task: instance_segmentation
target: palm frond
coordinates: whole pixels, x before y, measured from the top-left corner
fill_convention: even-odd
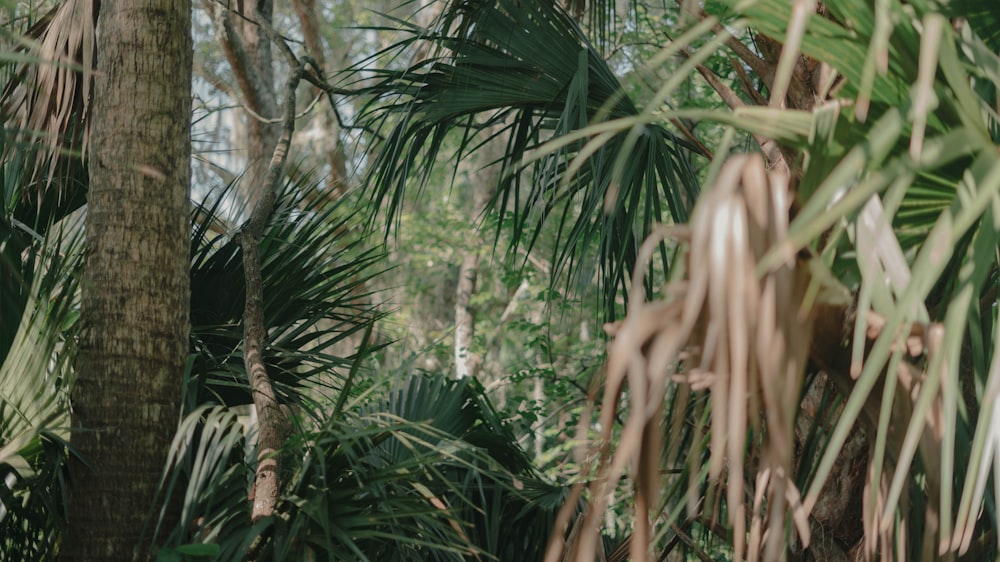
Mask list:
[[[5,132],[13,137],[6,143],[3,157],[7,158],[14,147],[32,147],[35,151],[35,161],[29,165],[26,179],[43,189],[79,164],[89,145],[90,102],[96,55],[95,29],[99,0],[66,0],[59,3],[27,32],[23,44],[30,57],[15,73],[0,97],[0,108]],[[69,186],[60,186],[64,191]]]
[[[268,324],[270,341],[265,357],[282,397],[300,403],[303,384],[338,385],[335,374],[349,368],[353,359],[339,357],[329,350],[359,333],[379,315],[369,305],[367,281],[378,272],[379,251],[365,247],[362,239],[351,232],[352,214],[345,203],[331,203],[323,197],[308,197],[309,192],[320,188],[305,176],[285,184],[261,245],[265,317]],[[244,285],[239,244],[227,232],[226,222],[220,218],[222,197],[213,205],[196,205],[192,246],[192,344],[196,357],[193,367],[191,404],[218,403],[232,406],[251,403],[241,351]]]
[[[798,196],[802,206],[789,227],[787,243],[777,245],[760,266],[765,272],[803,250],[821,253],[826,264],[859,295],[850,315],[842,306],[816,338],[822,344],[812,350],[812,360],[835,379],[847,399],[812,474],[803,503],[807,510],[816,505],[857,422],[873,432],[872,478],[865,487],[866,552],[905,558],[965,549],[996,522],[982,503],[988,483],[977,478],[993,461],[984,457],[962,477],[966,459],[985,450],[990,436],[979,411],[987,397],[982,393],[994,352],[988,344],[996,300],[992,288],[997,268],[995,215],[1000,194],[1000,168],[992,137],[993,107],[972,86],[968,53],[989,69],[998,57],[975,46],[978,38],[956,36],[942,14],[926,2],[904,7],[899,1],[871,4],[853,0],[824,1],[829,18],[810,18],[801,51],[835,67],[844,79],[838,95],[854,101],[866,111],[843,111],[832,105],[817,114]],[[781,41],[790,21],[777,2],[765,0],[741,7],[752,26]],[[882,17],[894,20],[891,37],[881,37]],[[854,328],[841,331],[845,322]]]
[[[750,186],[782,183],[777,172],[744,171],[730,159],[717,161],[710,176],[718,187],[698,200],[689,230],[671,231],[689,245],[683,280],[667,287],[663,300],[629,307],[610,349],[601,427],[609,427],[627,384],[629,417],[617,448],[601,447],[595,497],[601,498],[630,465],[636,485],[637,522],[631,558],[645,559],[649,542],[665,535],[650,528],[662,505],[668,522],[683,515],[727,519],[735,551],[776,561],[786,548],[808,546],[812,524],[829,530],[830,481],[846,454],[855,462],[858,447],[873,451],[867,470],[855,468],[848,493],[863,498],[863,524],[847,545],[887,559],[930,558],[946,552],[965,553],[976,544],[987,557],[998,528],[990,474],[995,457],[992,400],[984,391],[994,369],[998,262],[996,213],[1000,210],[1000,169],[993,136],[996,126],[995,99],[981,83],[996,87],[998,58],[975,33],[956,34],[940,12],[927,2],[828,0],[822,17],[808,17],[800,52],[834,68],[840,76],[834,99],[805,116],[774,110],[775,122],[792,134],[780,139],[786,146],[803,149],[806,155],[793,206],[776,205],[769,221],[759,219],[772,204]],[[782,44],[793,22],[786,1],[727,2],[752,27]],[[817,380],[830,379],[844,398],[828,423],[823,415],[796,426],[806,370]],[[679,476],[664,483],[655,472],[660,461],[686,455],[689,461],[686,506],[678,503]],[[595,501],[579,549],[594,553],[602,501]],[[665,393],[665,374],[683,368],[688,388]],[[672,413],[668,445],[658,430],[665,394]],[[761,124],[732,113],[715,118],[751,132]],[[744,174],[738,191],[728,188],[735,174]],[[791,456],[803,442],[810,444],[808,455]],[[685,455],[670,452],[679,440]],[[784,523],[786,505],[795,525]],[[811,346],[808,325],[817,325]],[[698,470],[710,450],[706,472]],[[721,478],[718,495],[710,481]],[[693,428],[677,429],[686,418]],[[658,490],[669,490],[661,504]]]
[[[10,194],[0,211],[0,317],[0,537],[0,550],[10,554],[9,560],[44,560],[55,556],[64,513],[63,482],[65,467],[71,452],[68,444],[69,402],[78,300],[78,277],[83,261],[83,222],[81,213],[75,213],[55,222],[45,222],[37,230],[18,219],[28,204],[18,197],[21,176],[5,164],[1,169],[5,194]],[[57,196],[47,193],[38,203],[47,207]]]
[[[991,48],[994,53],[1000,53],[1000,6],[988,0],[936,0],[943,14],[952,17],[963,18],[976,34]]]
[[[290,442],[283,454],[296,460],[280,514],[247,528],[246,480],[252,476],[241,461],[256,455],[244,451],[245,429],[234,409],[208,405],[193,412],[183,421],[172,449],[171,470],[164,485],[185,489],[182,522],[167,539],[168,550],[182,553],[201,547],[217,560],[243,560],[249,550],[276,560],[298,560],[309,557],[343,560],[460,560],[489,553],[501,560],[537,559],[544,544],[554,512],[563,501],[563,488],[542,481],[526,466],[526,457],[510,435],[495,425],[480,389],[439,376],[416,375],[405,379],[365,405],[356,403]],[[489,431],[495,440],[482,438]]]
[[[166,550],[180,553],[194,545],[210,548],[212,560],[242,560],[263,529],[261,525],[247,526],[251,509],[246,494],[254,472],[245,461],[249,458],[246,448],[248,422],[238,414],[238,408],[204,405],[187,414],[178,427],[161,484],[161,489],[165,497],[180,498],[181,513],[174,529],[161,529],[163,513],[151,513],[157,523],[151,530],[155,539],[161,539]]]
[[[709,391],[710,431],[708,478],[715,483],[725,478],[726,520],[733,527],[735,556],[764,552],[765,560],[776,560],[787,544],[785,511],[791,514],[796,533],[807,543],[811,534],[794,480],[792,439],[809,346],[810,320],[801,313],[809,282],[791,259],[758,278],[756,270],[761,259],[785,237],[791,201],[787,177],[766,174],[762,157],[739,155],[724,164],[713,188],[697,203],[689,229],[674,233],[690,240],[685,277],[666,287],[666,300],[648,303],[634,295],[624,320],[614,328],[609,353],[604,397],[598,422],[604,433],[601,443],[610,443],[616,408],[627,386],[629,409],[620,438],[612,453],[606,444],[600,450],[598,472],[591,489],[594,500],[585,521],[578,548],[585,553],[597,550],[597,530],[606,508],[608,493],[616,487],[627,467],[632,467],[636,490],[635,537],[630,558],[643,561],[653,535],[650,525],[662,507],[660,489],[676,489],[680,480],[672,475],[665,483],[659,469],[661,461],[678,457],[678,450],[665,454],[661,426],[663,402],[670,379]],[[762,450],[746,457],[748,431],[758,432],[765,428],[768,438]],[[647,260],[660,240],[654,236],[643,245],[641,256]],[[696,464],[702,456],[697,436],[687,457]],[[696,514],[697,494],[688,496],[687,506]],[[744,480],[744,474],[757,475],[754,486]],[[753,503],[746,501],[750,487],[756,487]],[[642,283],[642,269],[633,278],[633,283]],[[699,470],[689,470],[688,477],[697,479]],[[679,514],[669,504],[666,511],[675,517]],[[687,349],[683,364],[679,360],[682,350]],[[657,234],[660,238],[670,232],[662,229]]]
[[[684,222],[698,191],[690,147],[665,127],[651,122],[629,134],[612,135],[598,150],[586,149],[584,139],[573,141],[528,165],[523,158],[542,144],[600,121],[638,116],[639,112],[612,71],[568,15],[551,3],[469,0],[452,4],[441,18],[436,32],[411,37],[396,44],[390,54],[417,45],[430,45],[435,55],[402,71],[379,71],[377,84],[365,90],[377,98],[364,112],[370,127],[390,129],[375,155],[371,169],[373,203],[392,220],[400,210],[406,186],[416,177],[418,188],[427,182],[437,160],[443,156],[450,131],[476,129],[476,115],[485,115],[488,122],[502,124],[509,144],[502,162],[502,179],[494,204],[501,222],[510,220],[513,248],[532,249],[543,235],[555,237],[556,273],[577,274],[594,270],[588,262],[598,257],[607,315],[613,316],[616,296],[626,294],[639,241],[654,223],[669,220]],[[459,155],[475,150],[480,141],[468,133],[459,143]],[[572,164],[579,155],[583,163]]]

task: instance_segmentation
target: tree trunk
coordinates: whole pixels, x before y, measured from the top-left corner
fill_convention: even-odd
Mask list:
[[[217,37],[222,51],[231,68],[239,96],[235,99],[243,105],[246,121],[245,146],[247,161],[246,172],[239,178],[238,191],[248,215],[255,207],[260,194],[256,188],[265,174],[280,132],[280,121],[275,92],[271,46],[269,40],[260,32],[258,22],[269,25],[272,18],[273,0],[234,3],[229,6],[209,2],[207,6],[216,26]]]
[[[257,187],[265,175],[281,130],[279,110],[275,93],[271,43],[258,28],[256,21],[260,20],[269,24],[272,20],[273,0],[258,0],[254,2],[246,2],[248,19],[240,19],[241,34],[252,67],[247,71],[254,76],[254,95],[258,97],[257,113],[270,121],[264,122],[252,115],[247,114],[248,130],[247,148],[248,152],[248,167],[244,178],[248,183],[244,187],[244,193],[249,192],[248,201],[248,213],[257,205],[257,198],[260,194]]]
[[[190,0],[104,0],[100,12],[98,42],[99,56],[94,99],[87,224],[88,260],[82,285],[82,333],[72,405],[72,443],[88,464],[72,464],[68,511],[69,524],[60,556],[66,560],[128,560],[149,558],[151,527],[144,528],[147,516],[157,504],[156,491],[178,420],[182,378],[188,347],[189,303],[189,209],[192,36]]]
[[[326,108],[324,104],[320,104],[319,114],[313,124],[318,135],[316,150],[325,157],[329,169],[326,175],[326,189],[332,200],[338,200],[343,197],[347,187],[346,155],[340,141],[338,125],[333,118],[334,107]],[[297,15],[306,48],[309,54],[324,73],[327,69],[325,51],[318,23],[322,21],[316,8],[316,0],[292,0],[291,4]],[[317,87],[312,87],[312,96],[323,96],[323,91]]]
[[[475,314],[470,302],[476,290],[480,258],[480,249],[485,243],[481,237],[479,224],[500,180],[500,164],[494,164],[503,154],[505,147],[505,137],[495,137],[488,141],[483,150],[483,159],[486,163],[484,168],[480,168],[476,176],[470,222],[473,233],[472,240],[473,247],[463,250],[456,288],[454,357],[457,379],[473,376],[479,371],[483,358],[472,351],[472,347],[475,330]]]
[[[473,342],[475,323],[475,316],[471,307],[471,298],[475,292],[478,273],[479,257],[478,250],[469,249],[463,252],[463,259],[459,269],[458,281],[456,290],[455,319],[455,343],[454,347],[456,378],[465,378],[478,370],[477,366],[480,360],[471,350]]]

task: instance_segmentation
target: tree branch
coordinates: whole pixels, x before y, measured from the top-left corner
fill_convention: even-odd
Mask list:
[[[291,55],[292,70],[285,87],[282,129],[260,188],[263,192],[239,235],[243,255],[246,286],[246,299],[244,317],[245,362],[259,424],[258,459],[254,488],[252,518],[255,522],[274,513],[280,488],[278,454],[284,442],[288,420],[281,408],[263,360],[263,352],[267,344],[267,329],[263,313],[263,293],[259,246],[268,219],[273,211],[278,187],[294,130],[296,97],[296,90],[305,68]]]
[[[728,47],[760,77],[770,90],[773,86],[776,73],[777,60],[772,62],[759,56],[737,38],[730,36],[725,42]],[[793,73],[787,91],[787,99],[791,102],[791,106],[797,109],[811,110],[816,102],[816,96],[810,85],[797,73]],[[689,6],[690,10],[703,19],[710,17],[704,9]],[[721,24],[716,24],[712,29],[717,33],[725,31]],[[678,4],[684,9],[683,0],[676,0]]]
[[[735,110],[746,105],[733,90],[726,85],[721,79],[705,66],[699,64],[696,68],[714,90],[718,93],[725,103]],[[761,148],[769,164],[769,168],[780,167],[786,170],[790,169],[786,159],[779,145],[774,140],[766,138],[760,135],[754,134],[754,138]]]
[[[219,35],[218,39],[224,55],[232,70],[238,86],[243,93],[247,107],[255,113],[267,116],[275,114],[274,108],[266,101],[270,98],[264,91],[265,86],[261,81],[239,35],[236,31],[229,15],[229,9],[209,0],[207,4],[215,22],[217,31]]]

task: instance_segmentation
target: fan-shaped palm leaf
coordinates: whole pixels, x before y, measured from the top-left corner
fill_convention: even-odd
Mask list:
[[[23,47],[31,56],[15,72],[0,98],[0,111],[6,133],[12,133],[12,142],[6,144],[2,157],[7,158],[14,147],[37,149],[34,162],[29,162],[26,179],[45,188],[81,164],[80,156],[86,153],[89,136],[90,97],[96,58],[95,29],[100,0],[66,0],[57,4],[30,29],[22,40]],[[74,185],[59,185],[64,192]]]
[[[895,2],[889,3],[897,22],[886,50],[885,87],[875,86],[872,92],[873,127],[869,129],[848,114],[840,114],[837,131],[853,131],[857,141],[837,140],[833,153],[818,140],[810,154],[821,172],[802,181],[808,196],[788,235],[797,248],[810,243],[823,231],[838,224],[846,213],[848,238],[826,248],[828,257],[844,256],[838,265],[857,269],[862,297],[855,334],[866,333],[868,308],[886,319],[862,365],[859,347],[855,349],[856,381],[806,501],[813,502],[852,426],[876,385],[907,364],[896,341],[898,331],[925,333],[923,347],[910,351],[925,360],[922,383],[912,405],[885,390],[880,407],[906,411],[907,429],[894,435],[886,415],[879,417],[876,465],[883,468],[889,485],[878,517],[887,523],[901,511],[912,532],[923,527],[922,515],[907,516],[900,498],[907,487],[920,486],[929,497],[926,509],[942,517],[937,542],[911,543],[908,548],[928,552],[967,547],[974,531],[969,508],[980,499],[963,498],[963,512],[956,512],[955,495],[962,494],[958,466],[987,435],[982,421],[975,441],[972,414],[988,399],[980,390],[994,351],[981,343],[974,354],[964,343],[971,328],[977,342],[991,341],[979,321],[969,322],[970,314],[991,324],[995,300],[986,289],[997,268],[995,209],[1000,192],[999,163],[991,133],[992,109],[970,86],[969,62],[961,56],[962,40],[955,37],[941,15],[926,5],[909,12]],[[850,56],[823,32],[813,42],[803,41],[803,50],[838,67],[847,79],[845,93],[867,94],[855,89],[864,79],[849,68],[862,68],[880,53],[860,51]],[[836,19],[873,41],[878,13],[862,3],[845,0],[824,3]],[[760,2],[748,12],[752,22],[782,34],[782,18],[775,17],[776,2]],[[918,445],[926,484],[918,486],[909,476]],[[885,229],[891,224],[900,231],[898,249],[886,246]],[[974,46],[978,38],[969,36],[966,47],[982,61],[989,55]],[[885,204],[857,213],[874,195]],[[839,22],[816,19],[817,30],[840,26]],[[970,468],[964,494],[977,485]],[[956,517],[964,536],[953,535]],[[833,370],[838,363],[825,362]]]
[[[255,540],[258,554],[286,561],[312,557],[334,560],[459,560],[474,554],[510,561],[539,558],[555,511],[563,500],[563,488],[543,482],[527,467],[525,455],[489,411],[481,390],[438,376],[415,375],[389,389],[387,397],[343,410],[290,444],[282,454],[298,459],[297,469],[289,481],[287,501],[282,505],[282,514],[247,529],[245,491],[250,472],[240,469],[245,431],[234,413],[220,406],[197,409],[184,421],[173,446],[171,486],[187,481],[183,520],[168,542],[176,549],[204,545],[218,561],[242,559]],[[359,415],[344,413],[358,410],[365,412]],[[482,439],[488,431],[495,439]]]
[[[601,466],[612,483],[631,459],[658,459],[661,446],[649,428],[659,421],[663,372],[682,345],[689,345],[679,366],[693,370],[688,382],[711,389],[709,407],[688,391],[666,393],[673,414],[666,457],[678,441],[689,444],[688,458],[700,463],[703,433],[676,427],[684,418],[711,416],[709,476],[724,473],[728,491],[724,504],[738,554],[747,540],[754,556],[762,546],[763,522],[771,521],[769,560],[780,556],[785,544],[782,500],[798,505],[797,495],[775,495],[774,483],[788,477],[788,467],[755,473],[799,443],[787,425],[796,405],[774,396],[778,386],[798,388],[802,379],[793,374],[753,392],[768,370],[759,365],[743,369],[736,343],[768,333],[768,307],[754,303],[756,291],[737,291],[747,310],[713,323],[724,307],[709,306],[709,320],[693,324],[699,330],[679,336],[691,323],[683,311],[699,309],[701,301],[680,298],[704,287],[732,287],[746,282],[744,274],[701,273],[694,263],[709,256],[735,270],[749,259],[761,285],[795,261],[797,273],[811,278],[800,304],[776,315],[782,322],[802,323],[801,333],[787,330],[768,350],[771,361],[810,355],[812,367],[829,375],[846,398],[831,427],[815,425],[808,432],[820,451],[796,458],[798,478],[782,489],[806,491],[795,514],[808,513],[826,498],[827,486],[851,433],[860,425],[868,428],[872,455],[867,484],[854,476],[849,493],[864,496],[865,551],[891,558],[929,557],[986,543],[997,525],[988,477],[996,449],[991,425],[993,397],[985,393],[997,364],[993,342],[996,325],[1000,167],[993,134],[996,129],[995,98],[981,94],[996,89],[997,56],[974,31],[956,34],[934,4],[919,2],[824,1],[825,17],[808,17],[800,51],[835,68],[841,75],[837,98],[808,115],[812,133],[786,136],[780,142],[805,152],[806,158],[794,196],[798,199],[787,234],[771,237],[770,250],[751,259],[736,249],[715,242],[723,232],[750,224],[733,213],[756,216],[766,207],[759,197],[707,211],[716,223],[691,223],[687,280],[666,291],[666,300],[630,310],[612,346],[603,427],[622,380],[627,378],[630,408],[652,399],[640,412],[631,411],[618,451]],[[781,42],[794,21],[784,0],[727,3],[755,29]],[[635,465],[641,506],[661,506],[672,518],[681,514],[675,493],[658,505],[659,478],[643,481],[652,471],[642,461]],[[753,429],[756,444],[743,459],[748,424],[761,412],[779,417]],[[790,129],[804,114],[773,111],[773,127]],[[716,118],[757,133],[760,124],[737,115]],[[704,490],[703,477],[691,469],[689,489],[696,499]],[[731,239],[755,247],[763,238],[750,230]],[[704,506],[688,501],[688,515],[705,517]],[[808,317],[817,323],[812,346],[805,337]],[[804,540],[810,531],[801,518],[795,524]],[[722,367],[704,361],[724,351]],[[791,298],[793,284],[785,283],[781,299]],[[841,294],[855,292],[855,302],[844,304]],[[662,487],[676,491],[678,480],[672,477]],[[634,558],[645,552],[644,544],[633,548]],[[645,114],[638,127],[659,117]],[[726,291],[708,291],[720,300]]]
[[[352,359],[339,357],[329,350],[362,330],[378,316],[368,303],[366,284],[375,273],[380,253],[365,246],[351,231],[351,213],[346,204],[307,194],[319,188],[306,177],[284,186],[261,245],[265,317],[268,324],[270,344],[265,356],[283,399],[295,398],[304,381],[333,383],[332,375],[350,366]],[[244,280],[238,242],[231,236],[217,234],[227,230],[218,202],[214,206],[198,205],[195,210],[192,258],[192,343],[196,356],[192,375],[198,390],[189,396],[195,405],[211,401],[232,405],[251,403],[241,351]]]
[[[509,214],[514,247],[532,248],[549,222],[554,230],[557,271],[592,270],[587,256],[599,255],[608,316],[614,314],[615,295],[625,294],[639,241],[653,223],[665,220],[685,221],[698,189],[691,162],[691,149],[660,123],[647,123],[638,135],[612,135],[599,149],[585,152],[584,164],[567,173],[572,161],[584,150],[584,139],[575,139],[526,167],[523,157],[541,144],[602,120],[635,117],[639,112],[616,77],[571,18],[553,3],[467,0],[449,5],[433,34],[410,29],[414,36],[397,44],[389,53],[427,44],[436,55],[405,70],[378,72],[379,82],[365,91],[377,97],[364,117],[371,126],[392,128],[372,162],[373,200],[392,218],[398,212],[405,188],[414,176],[425,183],[450,131],[466,130],[459,147],[459,154],[474,150],[480,141],[468,132],[476,128],[475,115],[487,115],[490,121],[504,124],[509,147],[501,165],[504,171],[495,204],[502,222]]]
[[[74,346],[73,331],[76,321],[78,276],[83,256],[82,217],[78,212],[52,223],[52,217],[37,216],[30,218],[23,212],[26,205],[35,209],[53,206],[56,195],[46,194],[28,204],[19,196],[23,184],[17,166],[11,165],[13,158],[0,166],[4,197],[0,215],[0,388],[0,537],[0,548],[9,560],[44,560],[55,555],[63,512],[63,470],[68,457],[68,408]]]

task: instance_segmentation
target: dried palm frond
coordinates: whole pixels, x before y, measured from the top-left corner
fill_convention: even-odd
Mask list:
[[[27,32],[23,46],[35,60],[24,64],[14,72],[0,99],[0,109],[5,129],[16,134],[14,141],[6,144],[4,158],[9,157],[9,151],[18,146],[32,145],[38,152],[26,175],[29,182],[43,178],[46,189],[57,174],[59,165],[68,157],[78,160],[84,156],[88,147],[90,103],[96,56],[95,29],[100,0],[65,0],[42,18]]]
[[[725,485],[728,520],[734,531],[735,558],[776,560],[784,550],[786,513],[790,513],[800,539],[808,544],[810,527],[792,476],[794,424],[810,345],[811,326],[806,296],[810,277],[793,256],[772,270],[757,272],[760,260],[786,238],[790,205],[787,175],[766,171],[763,159],[757,154],[733,156],[721,170],[714,188],[698,201],[687,229],[660,228],[642,247],[626,318],[613,326],[599,426],[603,432],[598,456],[598,473],[590,487],[593,498],[576,551],[581,561],[596,552],[599,525],[608,504],[608,496],[629,466],[634,480],[636,519],[630,559],[644,562],[652,533],[648,516],[659,504],[663,484],[659,470],[663,452],[663,405],[669,381],[709,392],[711,422],[709,478]],[[643,302],[644,268],[661,239],[670,235],[688,240],[687,278],[668,284],[664,301]],[[617,407],[624,399],[626,384],[629,410],[617,447],[611,451],[611,432]],[[767,434],[760,458],[744,458],[749,427]],[[754,499],[748,506],[744,472],[757,472]],[[688,510],[696,509],[699,497],[692,487]],[[697,464],[702,454],[694,452],[687,457]]]

